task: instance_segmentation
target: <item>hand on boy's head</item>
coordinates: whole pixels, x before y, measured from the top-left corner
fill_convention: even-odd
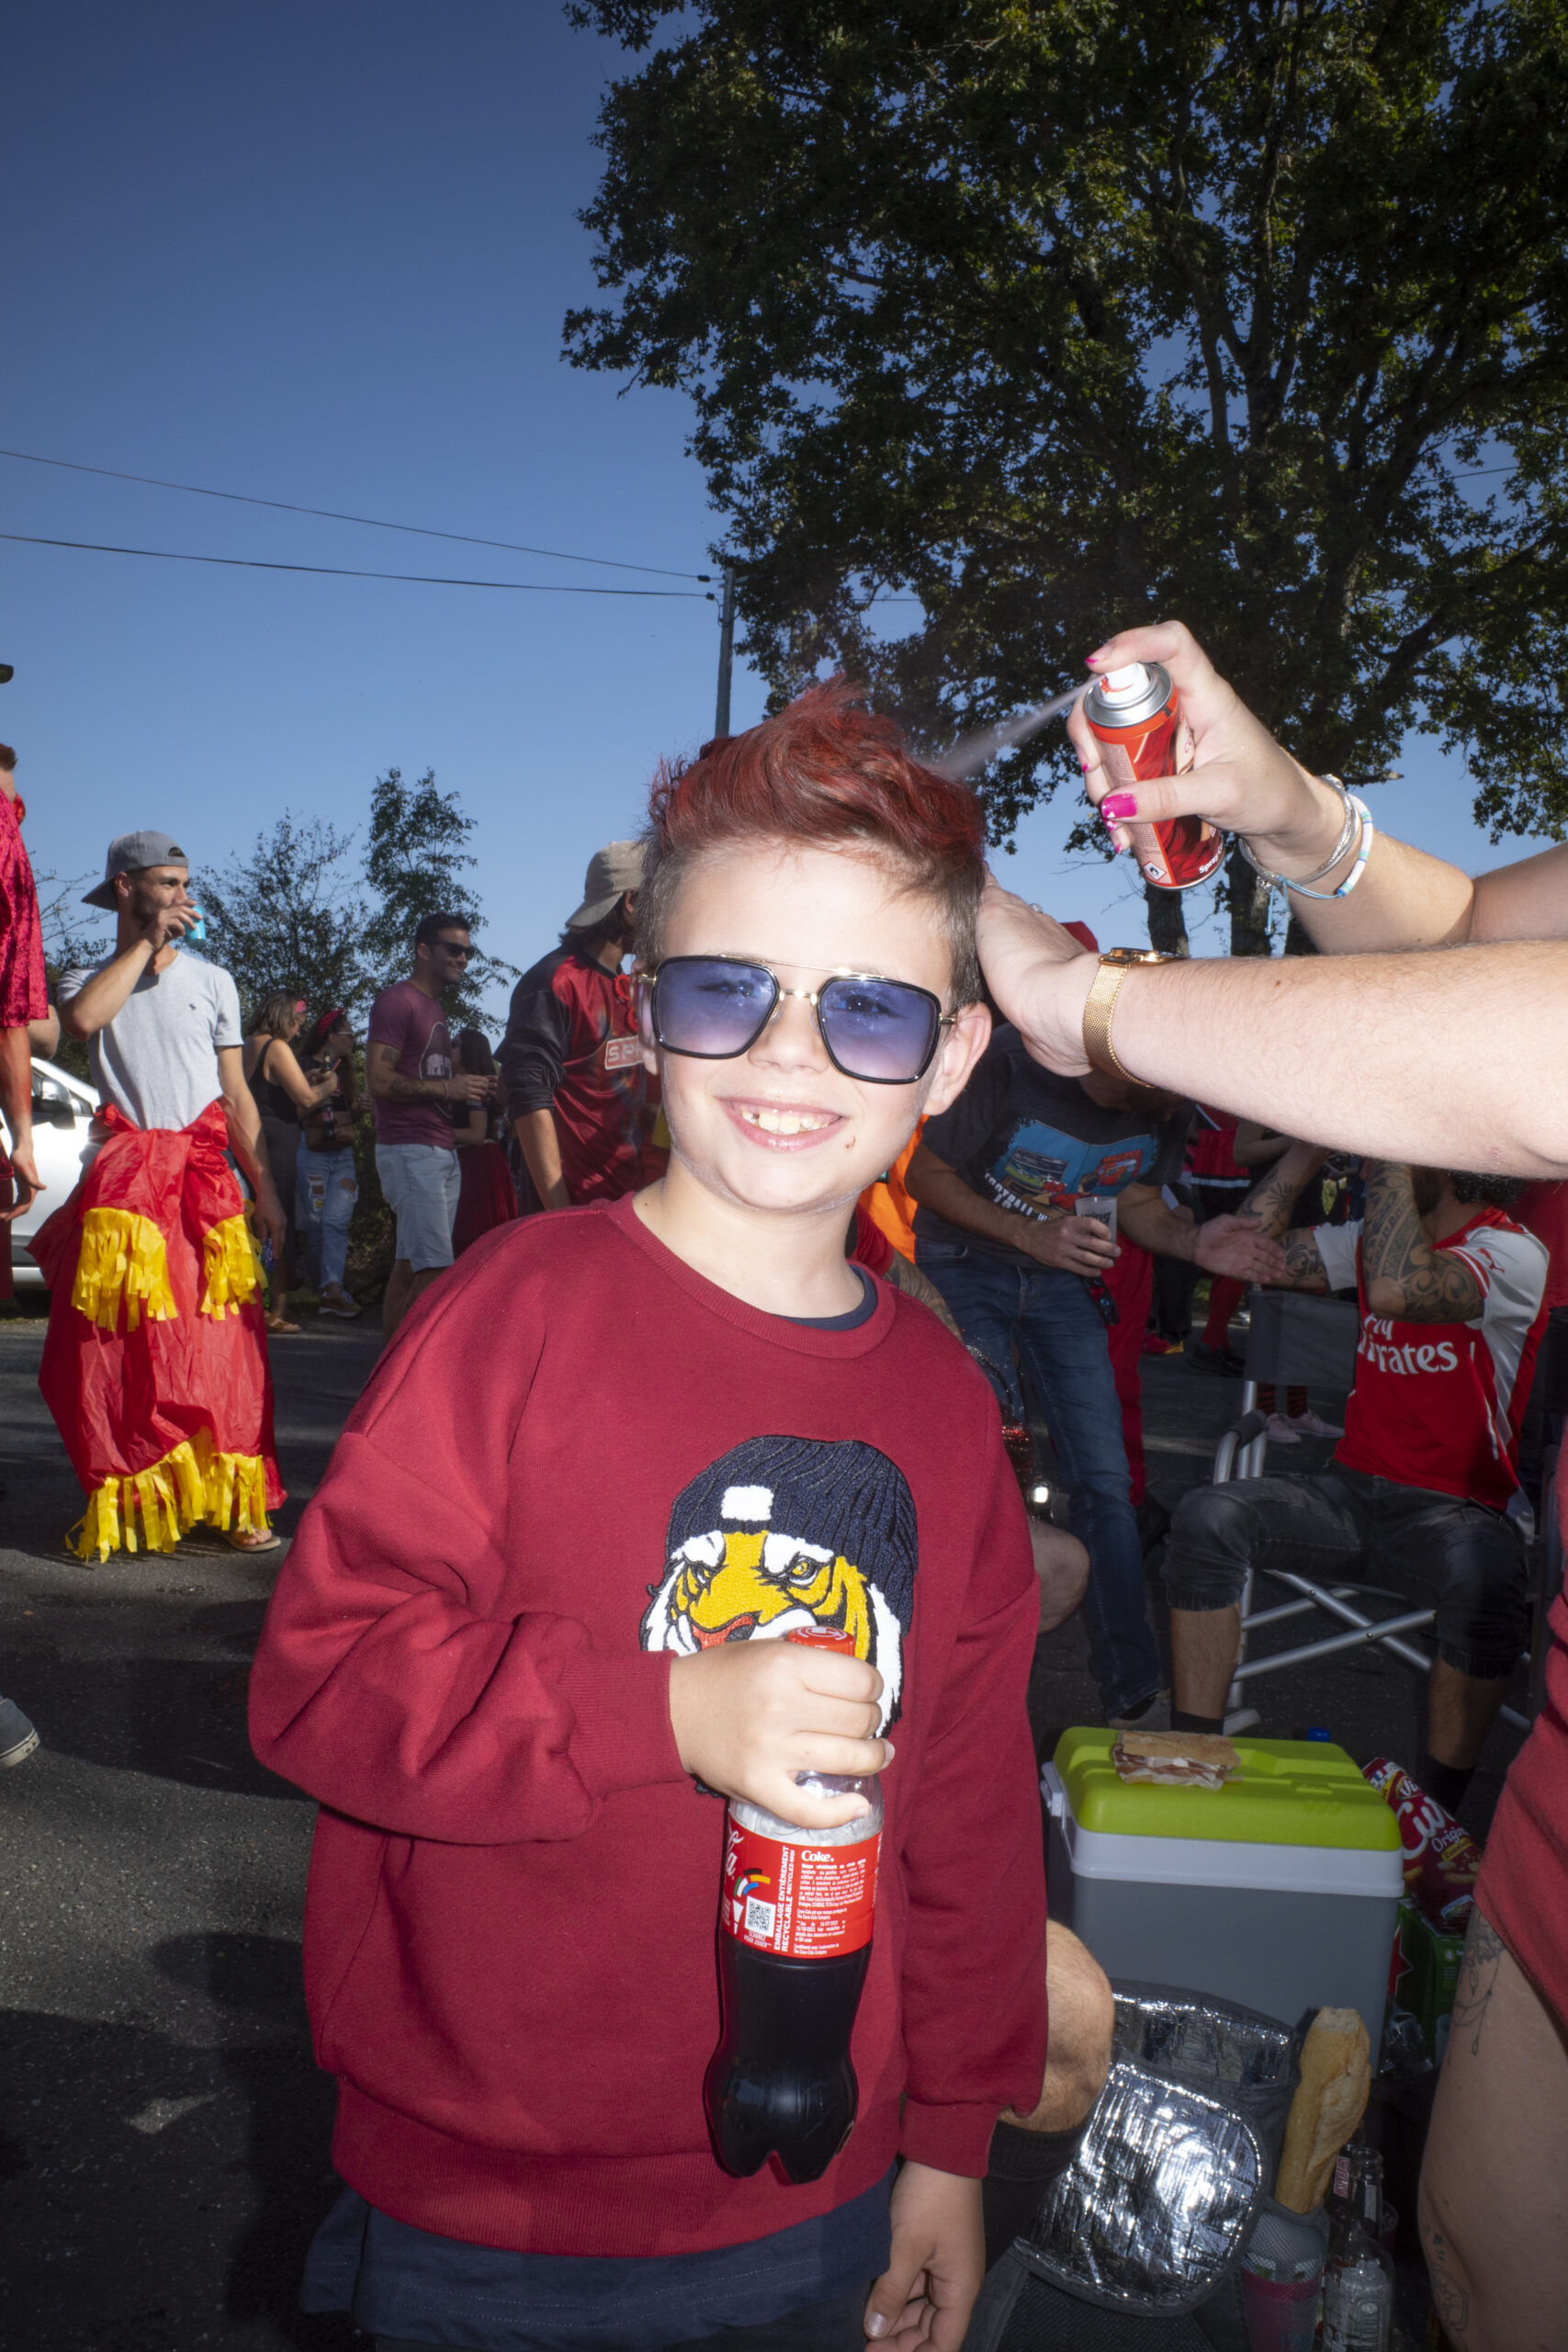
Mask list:
[[[1032,1057],[1062,1075],[1080,1075],[1090,1067],[1082,1042],[1083,1008],[1100,962],[1055,920],[1002,888],[993,876],[988,876],[978,914],[978,945],[985,978],[1003,1018],[1017,1026]]]
[[[745,1798],[796,1826],[821,1829],[847,1823],[866,1809],[857,1795],[829,1800],[811,1795],[797,1786],[795,1774],[807,1770],[863,1778],[882,1770],[895,1751],[875,1736],[882,1686],[881,1675],[866,1662],[831,1651],[777,1639],[752,1639],[710,1648],[672,1661],[670,1677],[670,1711],[678,1753],[686,1770],[726,1795]]]

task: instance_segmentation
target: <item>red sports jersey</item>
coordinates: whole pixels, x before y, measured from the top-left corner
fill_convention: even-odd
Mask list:
[[[516,1116],[548,1107],[554,1114],[566,1190],[576,1206],[640,1190],[664,1172],[668,1154],[652,1141],[659,1107],[658,1080],[645,1069],[636,1032],[630,978],[567,942],[545,957],[518,981],[512,997],[507,1031],[499,1057],[510,1112]]]
[[[1462,1497],[1502,1510],[1517,1492],[1516,1403],[1527,1398],[1544,1309],[1547,1253],[1543,1244],[1497,1210],[1480,1206],[1467,1224],[1442,1243],[1443,1252],[1460,1257],[1482,1287],[1483,1310],[1472,1322],[1438,1324],[1377,1317],[1368,1308],[1361,1268],[1361,1223],[1313,1228],[1332,1289],[1359,1284],[1362,1317],[1355,1384],[1336,1458],[1347,1466],[1402,1484]]]
[[[1186,1165],[1194,1180],[1204,1184],[1246,1191],[1257,1180],[1256,1173],[1241,1167],[1234,1157],[1234,1146],[1240,1121],[1233,1114],[1199,1103],[1188,1140]]]

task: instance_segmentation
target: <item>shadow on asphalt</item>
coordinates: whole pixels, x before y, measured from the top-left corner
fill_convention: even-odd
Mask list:
[[[150,1658],[54,1658],[28,1653],[24,1682],[28,1710],[40,1725],[47,1725],[49,1744],[56,1752],[109,1770],[139,1772],[199,1788],[302,1804],[310,1802],[299,1789],[265,1768],[251,1752],[246,1728],[247,1664],[242,1660],[209,1663]]]
[[[250,2024],[239,2047],[199,2049],[152,2031],[18,2011],[0,2012],[0,2052],[7,2090],[0,2160],[7,2212],[6,2341],[58,2352],[175,2352],[218,2345],[257,2352],[346,2352],[367,2342],[344,2319],[305,2319],[295,2306],[308,2242],[341,2187],[330,2165],[333,2086],[311,2064],[296,1944],[259,1936],[216,1934],[173,1938],[157,1949],[154,1962],[175,1984],[202,1994]]]

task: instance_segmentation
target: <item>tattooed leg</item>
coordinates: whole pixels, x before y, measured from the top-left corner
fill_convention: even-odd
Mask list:
[[[1472,1914],[1421,2182],[1420,2227],[1437,2312],[1454,2352],[1562,2352],[1568,2300],[1568,2041],[1491,1924],[1477,1908]]]
[[[1469,2055],[1479,2059],[1485,2015],[1494,1995],[1506,1947],[1495,1931],[1475,1908],[1469,1926],[1450,2032],[1469,2042]]]

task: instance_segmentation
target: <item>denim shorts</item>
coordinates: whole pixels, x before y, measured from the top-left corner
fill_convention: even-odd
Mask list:
[[[1163,1562],[1167,1596],[1172,1609],[1204,1612],[1238,1602],[1247,1567],[1277,1567],[1320,1581],[1342,1578],[1387,1583],[1419,1604],[1433,1602],[1438,1654],[1456,1672],[1494,1680],[1509,1675],[1525,1644],[1529,1623],[1527,1548],[1519,1526],[1504,1513],[1461,1498],[1417,1488],[1336,1464],[1317,1473],[1241,1480],[1189,1490],[1177,1508]]]
[[[454,1263],[453,1230],[461,1188],[458,1151],[427,1144],[377,1145],[376,1164],[382,1191],[396,1218],[395,1258],[408,1261],[415,1273]]]

